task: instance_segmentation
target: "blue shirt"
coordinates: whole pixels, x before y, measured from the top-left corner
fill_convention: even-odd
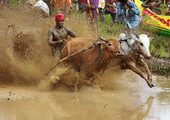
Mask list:
[[[132,28],[139,25],[139,19],[138,15],[140,15],[139,9],[138,8],[134,2],[129,2],[128,4],[132,6],[134,9],[133,11],[129,11],[129,7],[126,11],[123,10],[124,4],[123,5],[120,1],[118,4],[118,16],[123,20],[121,21],[125,23],[125,26],[127,26],[128,24],[129,28]]]

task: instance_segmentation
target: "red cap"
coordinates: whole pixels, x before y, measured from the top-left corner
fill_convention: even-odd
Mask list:
[[[59,21],[64,20],[64,15],[62,14],[57,14],[55,17],[55,21],[57,22],[61,22]]]

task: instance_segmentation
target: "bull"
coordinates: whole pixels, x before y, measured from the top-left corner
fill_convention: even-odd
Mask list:
[[[148,58],[147,59],[151,58],[151,53],[150,55],[149,49],[150,41],[154,38],[152,37],[148,37],[148,35],[144,34],[138,35],[140,36],[136,35],[127,36],[123,33],[122,32],[119,36],[118,40],[120,41],[120,48],[121,48],[120,52],[124,53],[124,56],[121,57],[122,65],[122,67],[123,69],[128,68],[132,70],[132,71],[136,73],[145,80],[150,88],[151,88],[155,85],[152,84],[152,76],[147,64],[146,62],[145,64],[144,58]],[[138,65],[142,65],[145,69],[147,73],[147,79],[144,74],[137,66]]]
[[[120,45],[119,41],[114,39],[107,39],[107,40],[101,37],[100,36],[100,40],[90,39],[91,38],[76,37],[67,42],[63,49],[62,50],[62,56],[65,57],[78,51],[82,49],[82,48],[86,48],[90,46],[93,46],[93,44],[97,44],[93,48],[81,53],[71,57],[66,61],[68,62],[79,72],[83,73],[86,78],[88,79],[92,77],[97,73],[103,73],[105,69],[106,70],[108,65],[115,56],[119,55]],[[75,89],[77,89],[77,83],[76,85],[75,83]],[[102,39],[102,43],[101,41]]]

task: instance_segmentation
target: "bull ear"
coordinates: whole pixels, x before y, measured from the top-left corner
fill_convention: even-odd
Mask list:
[[[149,37],[150,42],[154,37]]]
[[[98,36],[102,41],[107,42],[107,40],[101,36],[99,34]]]

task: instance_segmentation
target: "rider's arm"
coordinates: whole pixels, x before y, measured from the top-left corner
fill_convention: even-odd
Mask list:
[[[74,31],[69,28],[65,28],[68,33],[68,35],[70,35],[72,37],[77,37],[77,35]]]

